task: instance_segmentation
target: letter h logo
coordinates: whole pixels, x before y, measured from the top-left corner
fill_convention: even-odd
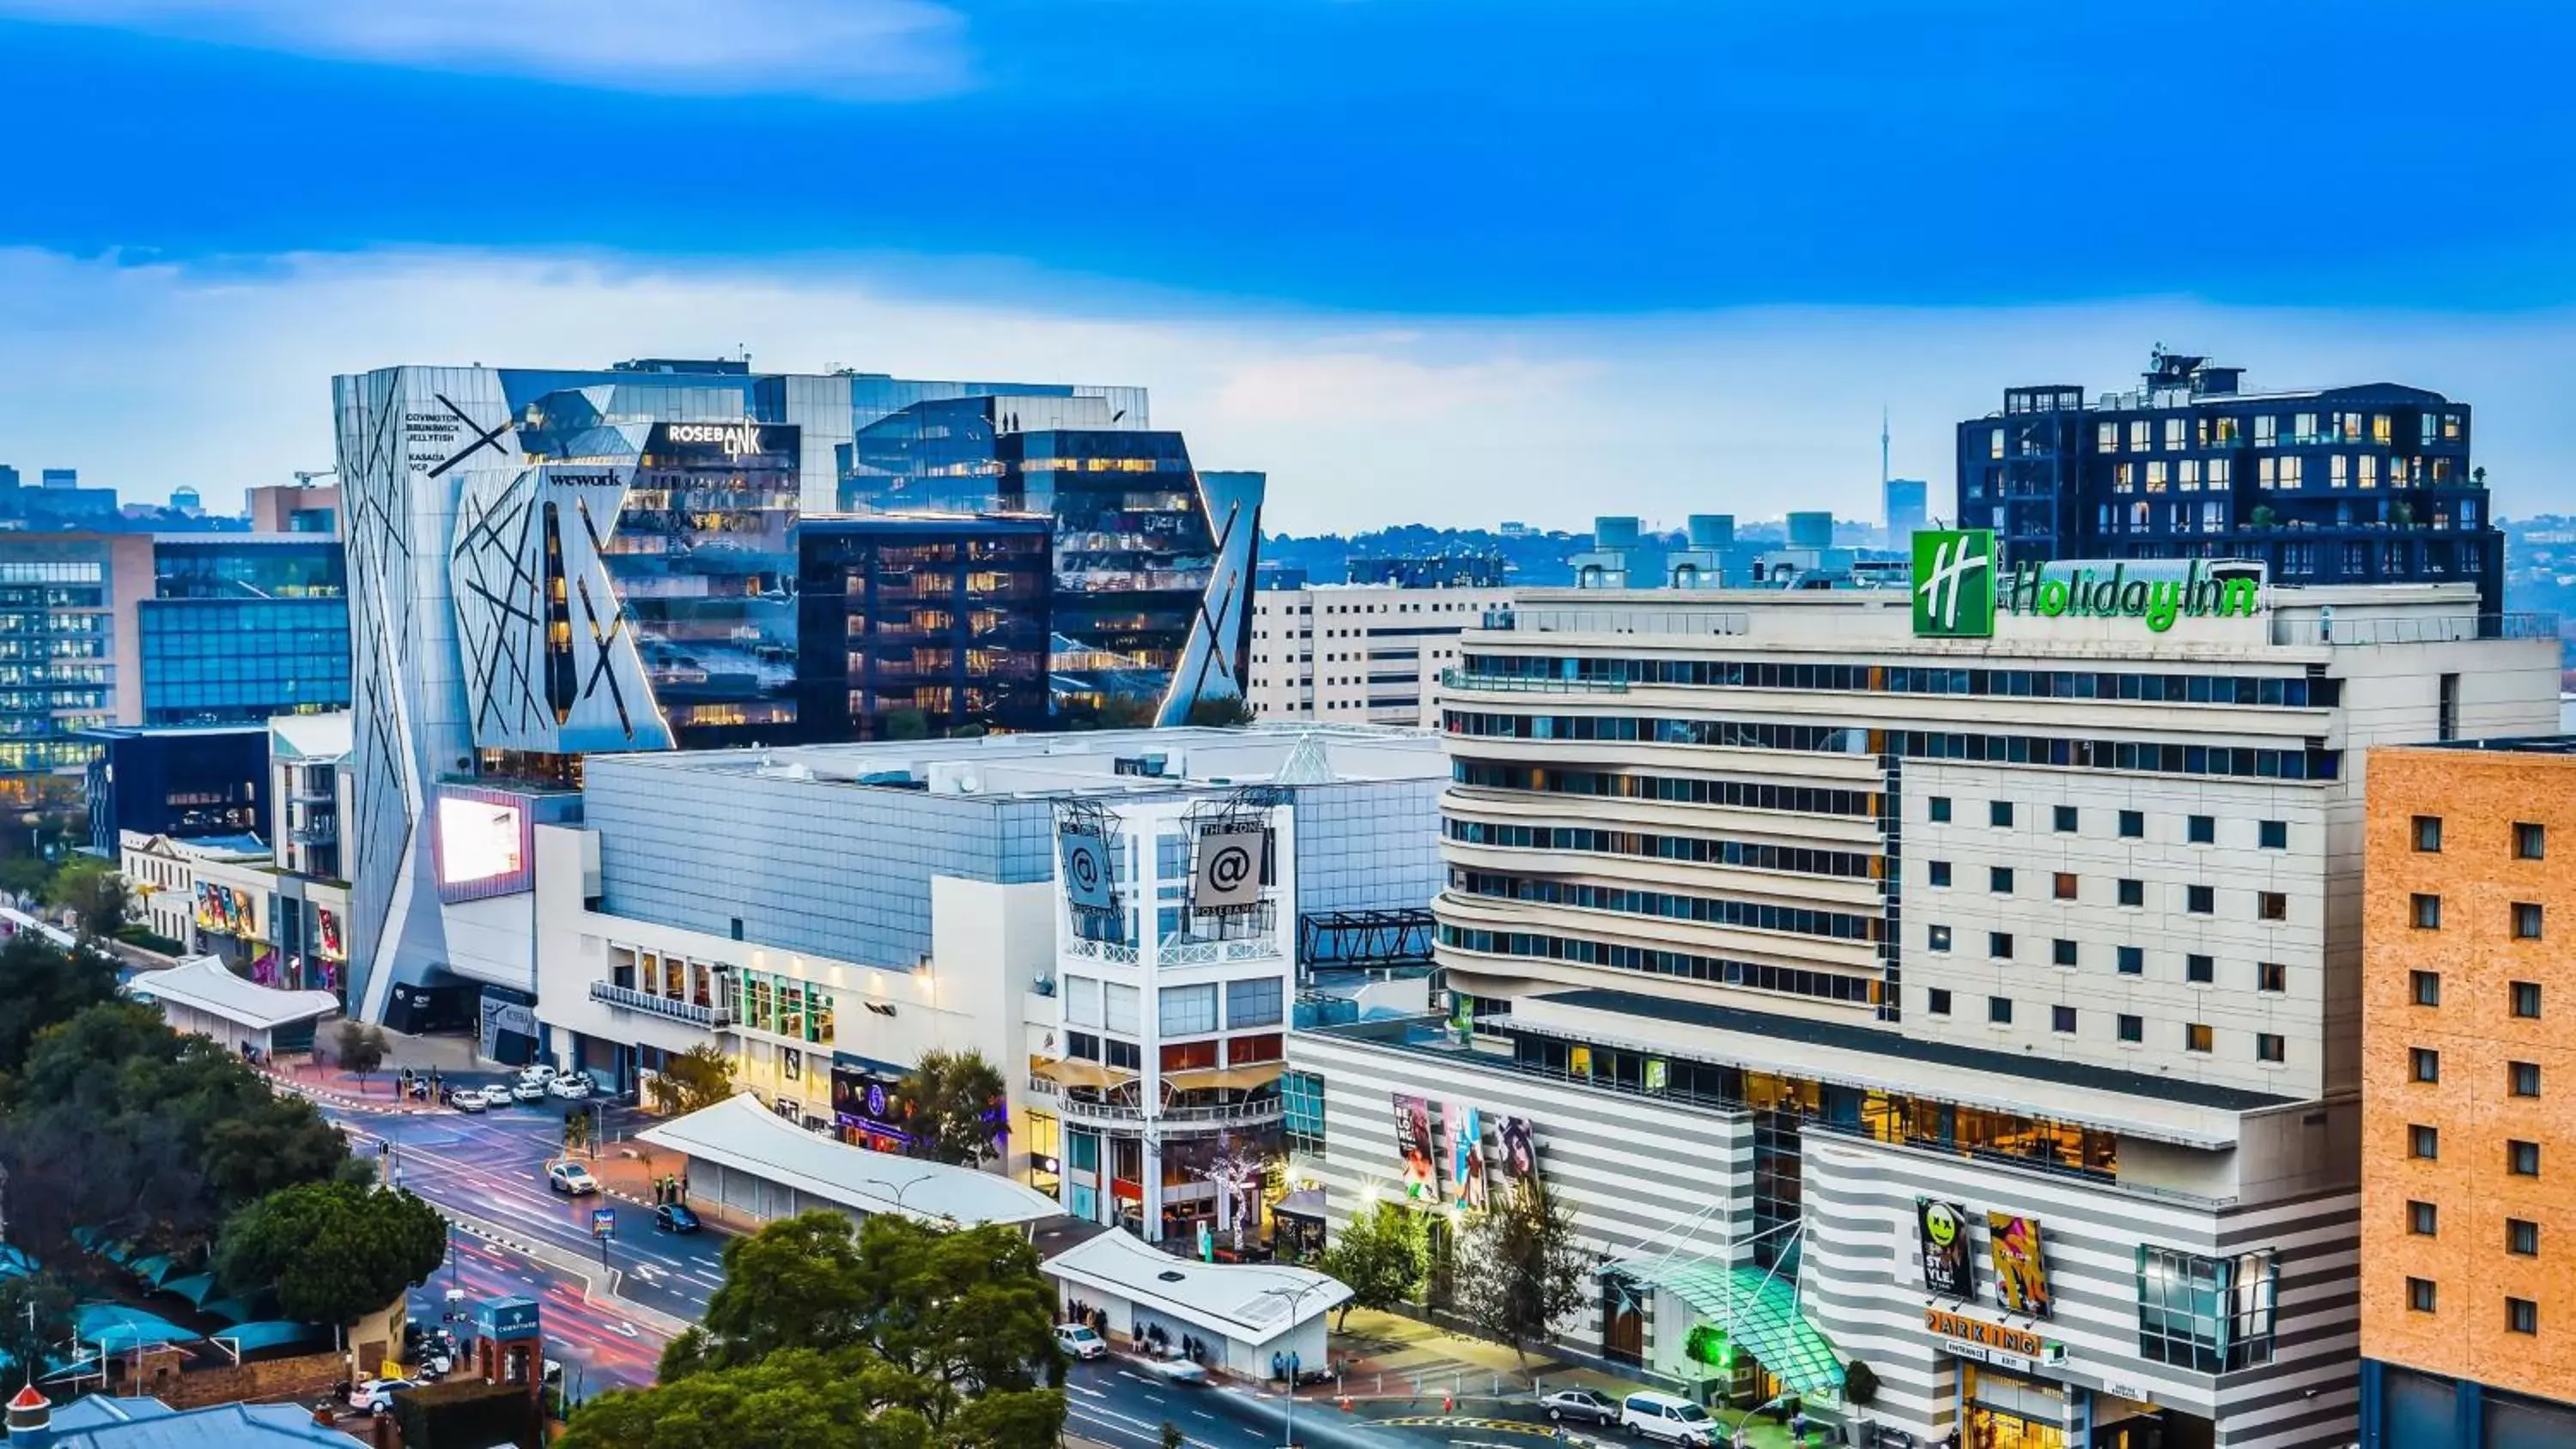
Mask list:
[[[1913,534],[1913,633],[1918,637],[1991,638],[1996,603],[1995,548],[1991,530],[1925,530]]]

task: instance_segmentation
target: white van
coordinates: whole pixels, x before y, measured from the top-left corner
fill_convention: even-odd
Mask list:
[[[1643,1436],[1700,1449],[1713,1443],[1717,1428],[1716,1421],[1698,1405],[1686,1399],[1658,1392],[1642,1391],[1630,1395],[1621,1403],[1620,1424],[1630,1436]]]

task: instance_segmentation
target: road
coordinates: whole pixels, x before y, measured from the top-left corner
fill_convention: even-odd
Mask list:
[[[665,1341],[658,1334],[585,1303],[586,1284],[571,1275],[463,1235],[452,1235],[449,1266],[411,1294],[412,1316],[426,1327],[440,1325],[445,1293],[452,1286],[463,1293],[469,1316],[471,1305],[495,1296],[528,1296],[540,1300],[546,1355],[567,1365],[568,1386],[578,1402],[613,1387],[650,1386]],[[470,1336],[470,1326],[452,1325],[461,1338]]]

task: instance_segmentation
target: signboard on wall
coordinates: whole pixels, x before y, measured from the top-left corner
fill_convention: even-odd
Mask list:
[[[1918,1243],[1926,1290],[1937,1296],[1970,1301],[1975,1297],[1975,1283],[1970,1254],[1970,1220],[1963,1205],[1918,1196]]]
[[[1066,829],[1059,831],[1059,860],[1068,902],[1075,910],[1106,913],[1115,909],[1108,841],[1100,835],[1086,830]]]
[[[1486,1170],[1483,1154],[1479,1113],[1475,1106],[1452,1102],[1448,1107],[1451,1191],[1456,1202],[1471,1210],[1483,1210],[1488,1202]]]
[[[1436,1205],[1441,1199],[1438,1170],[1435,1165],[1430,1104],[1420,1097],[1397,1093],[1393,1098],[1397,1149],[1401,1164],[1403,1197],[1411,1203]]]
[[[1197,838],[1197,858],[1190,904],[1194,912],[1209,913],[1251,910],[1260,904],[1264,861],[1270,832],[1265,825],[1232,825],[1203,831]]]
[[[1990,1254],[1995,1272],[1997,1300],[2008,1312],[2042,1319],[2053,1316],[2053,1304],[2043,1256],[2040,1221],[2035,1217],[1989,1212]]]
[[[1536,1180],[1535,1148],[1532,1124],[1526,1119],[1514,1116],[1504,1118],[1498,1133],[1501,1152],[1501,1172],[1514,1187],[1532,1183]]]

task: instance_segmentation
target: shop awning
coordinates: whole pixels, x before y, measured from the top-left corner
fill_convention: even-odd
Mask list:
[[[1179,1090],[1211,1089],[1252,1090],[1275,1083],[1285,1070],[1284,1062],[1236,1067],[1189,1069],[1165,1072],[1161,1080],[1169,1087]]]
[[[1097,1063],[1075,1059],[1057,1059],[1038,1063],[1035,1067],[1037,1074],[1062,1086],[1106,1089],[1134,1081],[1138,1074],[1130,1071],[1105,1067]]]
[[[1645,1259],[1610,1264],[1603,1269],[1642,1286],[1660,1288],[1685,1302],[1702,1320],[1726,1332],[1734,1344],[1777,1377],[1788,1390],[1799,1395],[1839,1394],[1845,1373],[1827,1338],[1806,1321],[1798,1306],[1795,1282],[1767,1269],[1753,1266],[1732,1267],[1707,1259],[1680,1261]]]

